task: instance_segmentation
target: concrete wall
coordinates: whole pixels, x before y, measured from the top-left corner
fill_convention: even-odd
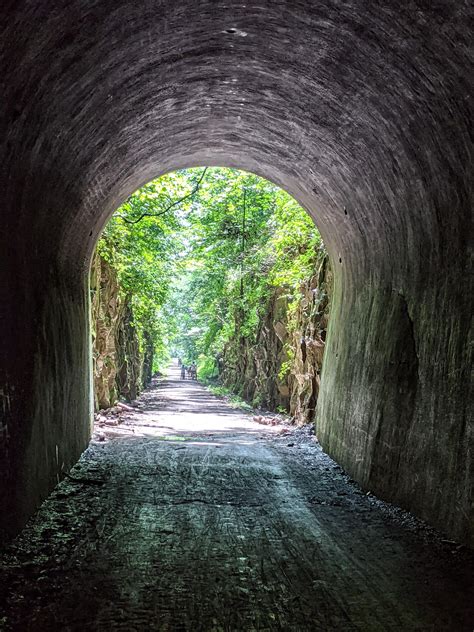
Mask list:
[[[336,289],[318,410],[318,432],[324,447],[367,487],[407,507],[458,538],[472,538],[469,426],[465,408],[468,397],[470,289],[467,273],[470,212],[469,111],[467,6],[455,0],[440,3],[348,0],[262,0],[258,1],[130,0],[6,0],[0,10],[0,59],[2,70],[1,155],[0,312],[2,337],[0,359],[2,506],[2,529],[12,534],[86,445],[89,430],[88,355],[85,287],[92,248],[108,216],[136,187],[173,168],[209,164],[235,166],[253,171],[288,189],[314,216],[330,253]]]

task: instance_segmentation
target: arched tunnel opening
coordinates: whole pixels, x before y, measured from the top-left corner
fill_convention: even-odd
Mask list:
[[[119,398],[131,402],[173,359],[180,364],[184,377],[191,375],[234,396],[240,395],[256,409],[288,414],[295,424],[314,423],[332,295],[332,272],[322,238],[310,215],[290,195],[272,183],[252,173],[221,167],[182,169],[152,181],[132,194],[110,218],[95,248],[91,264],[90,284],[94,410],[111,410]]]
[[[469,402],[472,349],[469,345],[472,287],[468,272],[471,220],[471,163],[468,7],[462,3],[428,4],[420,0],[405,6],[386,0],[375,7],[358,0],[307,2],[151,2],[68,2],[27,0],[3,3],[0,14],[3,102],[1,119],[2,229],[0,233],[1,325],[0,383],[1,531],[6,537],[16,533],[86,448],[91,432],[89,333],[87,318],[88,266],[95,243],[108,217],[128,195],[158,175],[194,165],[218,165],[244,169],[275,182],[301,203],[316,219],[334,271],[333,303],[318,410],[320,444],[363,488],[414,513],[457,541],[472,543],[472,477]]]

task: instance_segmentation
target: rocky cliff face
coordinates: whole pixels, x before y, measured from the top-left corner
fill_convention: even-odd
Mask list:
[[[90,278],[91,300],[91,314],[94,396],[96,410],[112,407],[120,396],[129,401],[135,400],[142,388],[151,380],[154,348],[152,341],[147,332],[143,333],[144,344],[140,345],[137,331],[134,325],[132,308],[129,300],[121,293],[115,269],[104,259],[97,252],[94,257]]]
[[[118,324],[122,318],[123,304],[120,294],[116,272],[107,262],[96,253],[94,257],[90,278],[91,300],[91,319],[92,341],[93,372],[95,408],[99,409],[111,407],[119,396],[116,384],[117,370],[117,356],[116,337]]]
[[[119,394],[127,400],[132,401],[137,398],[141,390],[142,382],[141,378],[143,357],[140,348],[137,332],[134,326],[133,313],[130,303],[126,300],[120,320],[117,323],[116,334],[115,334],[117,353],[117,363],[116,368],[117,372],[116,381],[117,387]]]
[[[298,304],[294,319],[289,322],[289,340],[290,358],[287,379],[289,394],[289,412],[299,423],[306,423],[313,420],[319,393],[320,379],[329,313],[329,304],[332,281],[332,274],[330,269],[328,256],[326,254],[321,260],[317,272],[301,289],[302,296]]]
[[[307,423],[313,420],[319,391],[320,379],[329,311],[329,301],[332,283],[332,275],[327,255],[322,252],[317,263],[317,273],[301,286],[299,299],[289,301],[288,288],[277,288],[269,299],[263,320],[260,326],[254,344],[247,339],[231,340],[224,352],[222,376],[223,383],[241,395],[255,406],[273,410],[284,409],[293,417],[296,423]]]

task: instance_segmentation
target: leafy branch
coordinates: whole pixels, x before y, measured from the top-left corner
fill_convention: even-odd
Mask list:
[[[138,223],[146,217],[152,217],[154,218],[159,217],[169,212],[173,208],[180,204],[186,200],[194,196],[198,191],[207,171],[208,167],[205,167],[200,177],[193,190],[189,193],[177,200],[171,203],[167,208],[162,211],[158,213],[151,213],[145,212],[141,214],[138,218],[133,220],[129,219],[124,215],[118,214],[115,216],[121,218],[125,222],[133,225]]]

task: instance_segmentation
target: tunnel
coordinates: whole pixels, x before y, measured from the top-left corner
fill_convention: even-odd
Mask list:
[[[471,212],[470,181],[468,5],[454,0],[368,3],[358,0],[200,0],[113,0],[6,0],[0,10],[2,88],[1,143],[0,320],[2,336],[0,359],[0,407],[1,533],[14,535],[86,448],[91,433],[91,408],[88,275],[91,256],[99,235],[111,213],[139,186],[169,171],[199,165],[231,166],[257,173],[287,190],[314,217],[328,250],[336,281],[316,421],[321,446],[365,489],[412,512],[457,540],[472,543],[469,395],[471,292],[468,263]]]

